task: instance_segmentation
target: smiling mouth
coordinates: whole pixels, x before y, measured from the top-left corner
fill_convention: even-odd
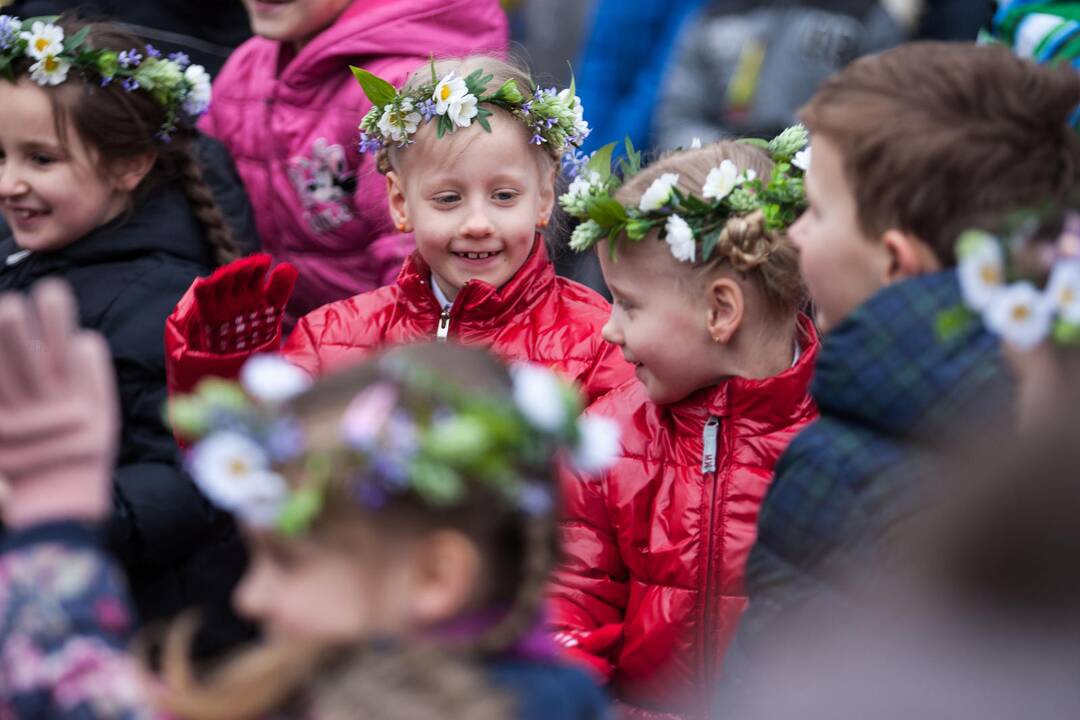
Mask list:
[[[450,253],[456,257],[472,260],[483,260],[500,255],[502,251],[493,251],[491,252],[452,252]]]

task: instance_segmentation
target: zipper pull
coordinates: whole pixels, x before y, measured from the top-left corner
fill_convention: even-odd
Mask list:
[[[718,436],[719,418],[715,416],[710,416],[703,429],[703,447],[701,473],[712,473],[716,471],[717,436]]]
[[[442,310],[439,320],[436,336],[439,341],[445,341],[448,337],[450,322],[450,307],[447,307]]]

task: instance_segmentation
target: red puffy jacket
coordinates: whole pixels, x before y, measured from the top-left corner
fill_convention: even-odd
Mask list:
[[[381,347],[438,338],[484,347],[505,360],[529,360],[549,367],[579,383],[589,403],[633,376],[633,369],[622,357],[618,348],[601,338],[601,329],[610,314],[610,306],[600,295],[576,282],[557,276],[539,236],[529,257],[513,278],[500,288],[473,279],[460,290],[448,312],[443,312],[431,289],[431,270],[416,251],[407,259],[394,284],[321,307],[300,319],[281,351],[290,362],[317,376],[342,365],[355,362]],[[246,352],[224,356],[194,351],[187,345],[185,319],[190,313],[185,303],[192,302],[190,292],[170,317],[166,329],[167,367],[170,393],[189,392],[202,376],[235,377],[246,358],[255,352],[271,352],[279,348],[280,336]]]
[[[755,538],[758,511],[772,478],[774,465],[792,438],[818,415],[808,391],[819,343],[810,319],[802,318],[801,358],[789,371],[764,380],[731,379],[666,407],[653,404],[639,381],[626,384],[594,404],[589,412],[618,419],[623,431],[621,457],[602,477],[590,481],[567,475],[563,525],[564,558],[551,588],[556,639],[573,655],[610,679],[628,717],[712,717],[711,702],[723,655],[746,603],[743,580],[745,561]]]

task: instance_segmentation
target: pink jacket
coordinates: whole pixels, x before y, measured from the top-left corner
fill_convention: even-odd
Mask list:
[[[480,52],[503,53],[507,46],[507,22],[497,0],[354,0],[337,21],[293,57],[290,47],[257,36],[234,51],[214,83],[214,104],[201,123],[202,130],[224,142],[232,153],[251,200],[264,249],[276,259],[292,262],[301,273],[287,312],[292,320],[326,303],[392,283],[413,246],[412,237],[396,233],[387,210],[385,179],[376,172],[373,159],[357,153],[358,123],[371,106],[347,66],[363,67],[398,86],[433,53],[438,58]]]

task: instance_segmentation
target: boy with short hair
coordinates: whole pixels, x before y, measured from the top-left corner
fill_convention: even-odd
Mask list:
[[[915,43],[859,60],[827,81],[801,113],[813,139],[806,185],[809,209],[790,230],[824,338],[811,390],[822,416],[796,438],[780,461],[759,518],[759,536],[747,562],[748,609],[726,661],[729,682],[744,679],[778,628],[814,606],[844,604],[851,599],[844,579],[854,567],[883,563],[887,532],[920,508],[920,489],[943,436],[1007,406],[1011,391],[994,341],[976,321],[964,322],[953,249],[957,234],[986,216],[1064,196],[1074,186],[1080,162],[1080,143],[1066,123],[1080,99],[1080,77],[1070,70],[1051,70],[1018,59],[1005,49],[943,43]]]

